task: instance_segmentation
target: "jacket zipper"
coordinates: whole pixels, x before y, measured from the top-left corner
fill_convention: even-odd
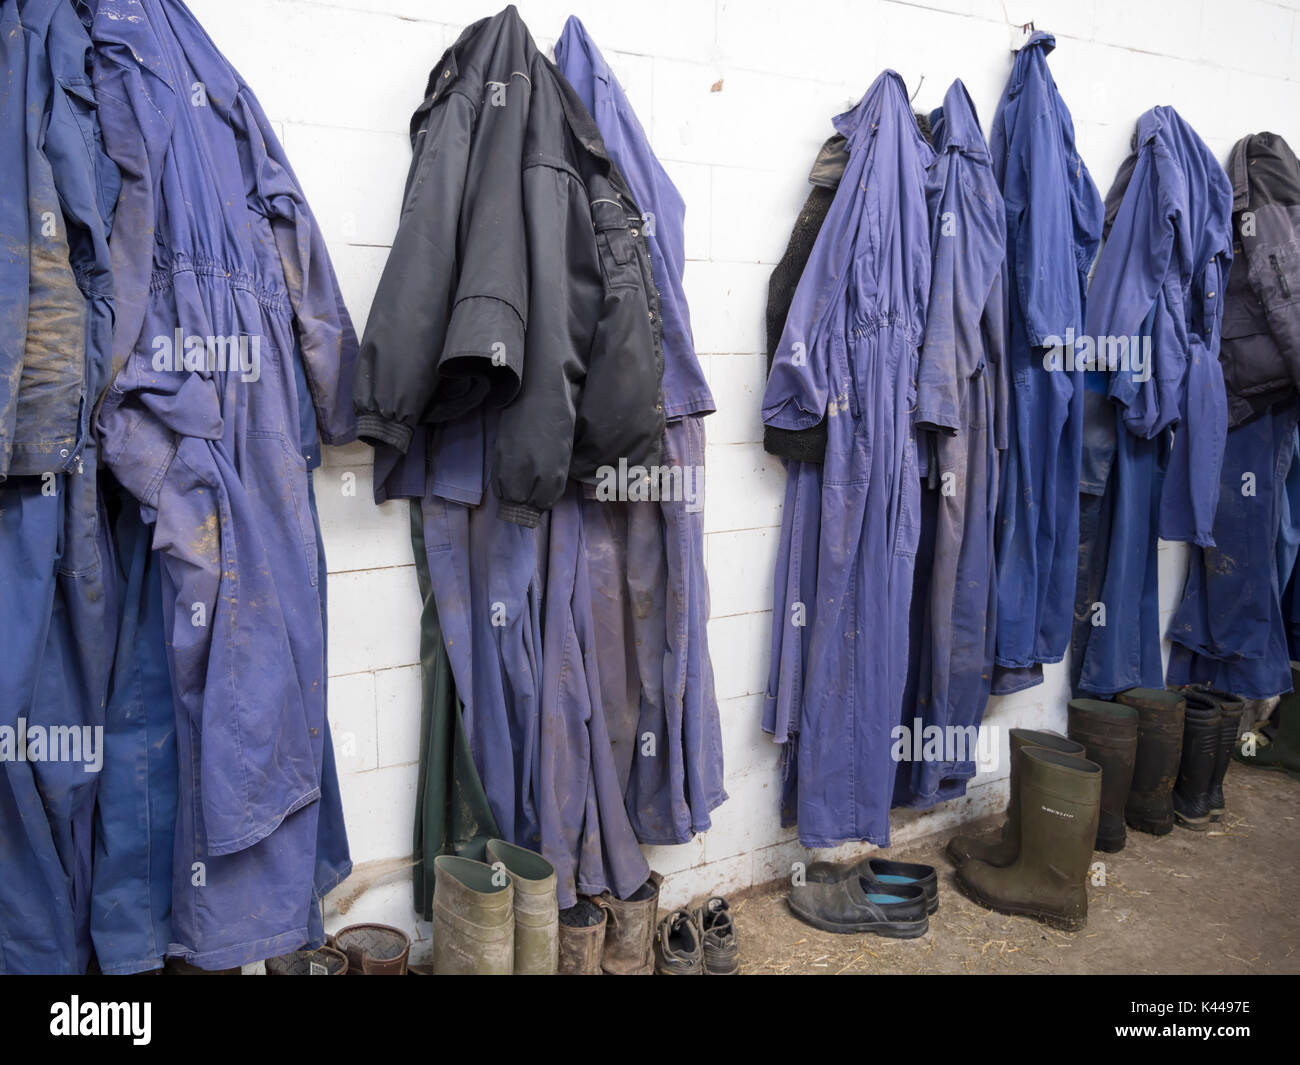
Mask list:
[[[1290,299],[1291,295],[1288,283],[1278,261],[1276,254],[1270,254],[1269,261],[1277,278],[1283,299]]]

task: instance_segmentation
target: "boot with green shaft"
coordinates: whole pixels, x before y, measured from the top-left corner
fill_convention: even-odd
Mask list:
[[[557,878],[554,866],[540,854],[503,840],[493,839],[486,844],[486,862],[494,868],[503,867],[509,874],[514,886],[514,975],[554,975],[557,971],[559,947],[559,913],[556,888]]]
[[[435,885],[432,906],[432,960],[434,975],[512,975],[514,960],[514,886],[509,874],[478,861],[455,856],[441,855],[434,860]]]
[[[989,841],[961,835],[955,836],[947,844],[947,853],[955,865],[974,858],[995,866],[1003,867],[1015,861],[1019,849],[1018,809],[1019,753],[1026,747],[1040,747],[1068,754],[1082,755],[1085,751],[1082,744],[1052,731],[1015,728],[1009,731],[1010,763],[1010,789],[1005,821],[1000,834]]]
[[[1042,748],[1026,748],[1021,752],[1019,818],[1020,841],[1019,854],[1013,863],[1001,869],[975,859],[964,862],[957,871],[958,886],[973,902],[997,912],[1031,917],[1063,930],[1076,931],[1087,926],[1087,878],[1096,837],[1101,804],[1102,768],[1092,761]]]

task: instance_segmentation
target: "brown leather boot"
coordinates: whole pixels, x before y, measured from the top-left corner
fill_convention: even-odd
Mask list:
[[[602,975],[601,963],[607,926],[607,912],[600,898],[580,898],[576,905],[560,912],[558,919],[558,975]]]
[[[969,859],[977,859],[995,867],[1004,867],[1014,862],[1019,851],[1019,753],[1027,747],[1041,747],[1067,754],[1082,755],[1084,750],[1082,744],[1052,731],[1014,728],[1009,731],[1010,763],[1010,790],[1005,821],[1000,835],[989,841],[959,835],[952,838],[947,845],[948,856],[958,865]]]
[[[606,975],[651,975],[655,969],[653,948],[657,925],[657,909],[662,879],[658,873],[651,872],[649,879],[627,900],[616,899],[608,892],[602,894],[601,900],[608,913],[608,923],[605,934],[601,966]]]

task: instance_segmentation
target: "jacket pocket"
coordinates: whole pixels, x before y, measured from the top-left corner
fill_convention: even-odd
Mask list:
[[[1266,311],[1273,314],[1295,303],[1300,292],[1300,252],[1294,242],[1259,248],[1250,259],[1249,275],[1252,285],[1258,293]]]
[[[307,479],[312,476],[301,454],[290,443],[283,433],[271,430],[251,430],[247,432],[248,446],[256,462],[263,464],[262,475],[271,474],[278,480],[282,490],[279,494],[286,504],[280,515],[286,537],[293,538],[295,546],[300,546],[308,577],[313,586],[317,586],[320,578],[318,551],[314,520],[310,508]]]
[[[640,237],[639,225],[634,230],[621,204],[602,199],[592,202],[592,216],[602,272],[607,286],[611,288],[626,287],[643,288],[643,281],[634,241]]]

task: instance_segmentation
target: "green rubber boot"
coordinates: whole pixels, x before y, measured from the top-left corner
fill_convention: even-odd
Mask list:
[[[486,844],[486,860],[494,869],[500,864],[509,874],[514,886],[514,975],[553,975],[557,972],[559,943],[559,914],[556,890],[556,873],[553,865],[540,854],[503,840],[493,839]]]
[[[511,876],[484,863],[461,857],[442,855],[434,860],[435,884],[433,899],[432,959],[434,975],[512,975],[515,955],[514,916],[514,888]]]
[[[990,842],[966,836],[954,836],[947,845],[947,852],[951,860],[958,865],[967,860],[976,859],[997,867],[1005,867],[1015,861],[1019,848],[1019,811],[1018,807],[1019,781],[1019,753],[1030,746],[1055,750],[1067,754],[1081,755],[1085,752],[1082,744],[1052,731],[1014,728],[1009,731],[1010,765],[1010,789],[1005,821],[1000,834]]]
[[[1102,768],[1092,761],[1052,750],[1030,747],[1021,751],[1019,813],[1020,841],[1019,855],[1013,863],[1001,869],[978,860],[968,860],[956,872],[961,890],[976,903],[997,912],[1031,917],[1063,930],[1076,931],[1087,926],[1087,878],[1096,837],[1101,804]]]

